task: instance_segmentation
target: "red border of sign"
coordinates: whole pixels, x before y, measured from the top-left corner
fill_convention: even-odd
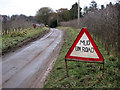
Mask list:
[[[65,57],[66,60],[77,60],[82,61],[95,62],[103,62],[104,61],[103,57],[97,47],[94,41],[86,28],[83,28],[76,39],[71,47]],[[99,58],[87,58],[74,56],[70,56],[70,55],[72,52],[74,48],[84,33],[86,33],[87,36],[95,50]]]

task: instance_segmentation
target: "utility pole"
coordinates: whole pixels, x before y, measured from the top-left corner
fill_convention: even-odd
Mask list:
[[[79,26],[80,14],[80,7],[79,9],[80,5],[79,7],[80,1],[81,0],[78,0],[78,24]]]

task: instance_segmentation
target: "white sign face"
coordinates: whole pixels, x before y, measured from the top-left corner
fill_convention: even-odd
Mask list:
[[[99,58],[95,50],[87,36],[85,32],[84,33],[81,38],[78,42],[76,46],[72,52],[71,52],[70,56],[82,57],[87,58],[94,58],[98,59]]]

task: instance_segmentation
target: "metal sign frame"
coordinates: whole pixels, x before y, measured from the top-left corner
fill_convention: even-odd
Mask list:
[[[82,30],[81,30],[73,44],[67,53],[65,57],[65,59],[66,71],[67,75],[66,73],[67,77],[68,77],[68,72],[67,61],[81,61],[91,63],[98,63],[103,64],[103,71],[102,76],[104,73],[104,59],[97,46],[91,36],[86,28],[82,28]],[[87,36],[91,43],[94,48],[94,49],[96,52],[99,58],[100,59],[92,58],[87,58],[74,56],[70,56],[70,55],[77,44],[78,42],[81,38],[84,33],[86,33]]]

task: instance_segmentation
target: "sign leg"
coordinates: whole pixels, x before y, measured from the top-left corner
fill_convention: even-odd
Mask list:
[[[66,68],[66,75],[68,78],[68,71],[67,64],[67,60],[65,60]]]
[[[104,61],[103,64],[103,68],[102,77],[104,74]]]

